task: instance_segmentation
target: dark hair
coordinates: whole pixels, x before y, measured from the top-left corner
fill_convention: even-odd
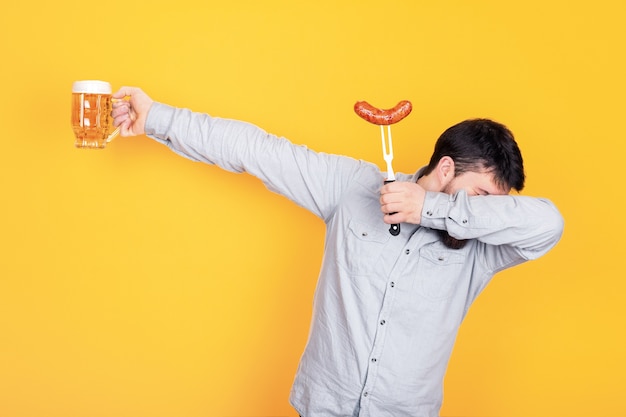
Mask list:
[[[503,187],[510,187],[518,191],[523,190],[525,178],[522,155],[512,133],[506,126],[488,119],[470,119],[457,124],[447,129],[436,142],[434,151],[429,164],[424,173],[428,174],[434,170],[442,157],[449,156],[455,163],[455,176],[470,171],[478,172],[485,169],[492,172],[497,185]]]

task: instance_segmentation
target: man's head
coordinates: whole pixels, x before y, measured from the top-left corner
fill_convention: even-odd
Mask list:
[[[462,122],[447,129],[436,142],[434,151],[429,164],[418,181],[426,190],[453,194],[464,189],[468,195],[506,195],[513,189],[519,191],[523,190],[525,177],[521,153],[511,131],[502,124],[486,119],[473,119]],[[446,231],[440,231],[440,237],[445,245],[454,249],[459,249],[466,245],[466,241],[454,239]]]
[[[452,177],[441,178],[441,191],[448,192],[445,188],[449,185],[453,177],[457,183],[462,175],[466,177],[463,182],[475,182],[479,177],[489,176],[493,186],[497,189],[506,193],[511,189],[519,191],[523,190],[525,178],[522,155],[512,133],[506,126],[488,119],[470,119],[457,124],[447,129],[438,139],[429,164],[424,172],[424,177],[442,169],[451,170]],[[473,173],[474,178],[467,178],[466,173]]]

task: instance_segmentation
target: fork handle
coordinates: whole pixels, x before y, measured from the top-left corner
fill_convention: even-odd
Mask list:
[[[389,231],[391,235],[396,236],[400,234],[400,224],[391,224],[390,227]],[[395,179],[393,180],[385,180],[384,183],[387,184],[395,181]],[[390,215],[396,214],[395,211],[394,213],[390,213]]]

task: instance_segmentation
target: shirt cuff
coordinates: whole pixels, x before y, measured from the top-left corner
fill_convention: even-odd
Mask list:
[[[148,113],[144,130],[147,136],[159,139],[162,141],[167,139],[167,134],[170,129],[175,111],[174,107],[162,103],[154,102],[151,107]]]

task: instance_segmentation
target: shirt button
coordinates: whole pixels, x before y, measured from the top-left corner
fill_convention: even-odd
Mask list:
[[[406,249],[405,252],[405,254],[408,254],[406,255],[410,254],[410,250],[408,249]]]
[[[392,288],[395,287],[395,282],[391,282],[390,285]]]
[[[380,325],[385,325],[386,321],[385,320],[381,320],[380,323]]]
[[[365,397],[366,397],[370,394],[367,392],[366,392],[362,395]]]
[[[372,358],[371,361],[373,363],[377,362],[377,359],[376,358]]]

